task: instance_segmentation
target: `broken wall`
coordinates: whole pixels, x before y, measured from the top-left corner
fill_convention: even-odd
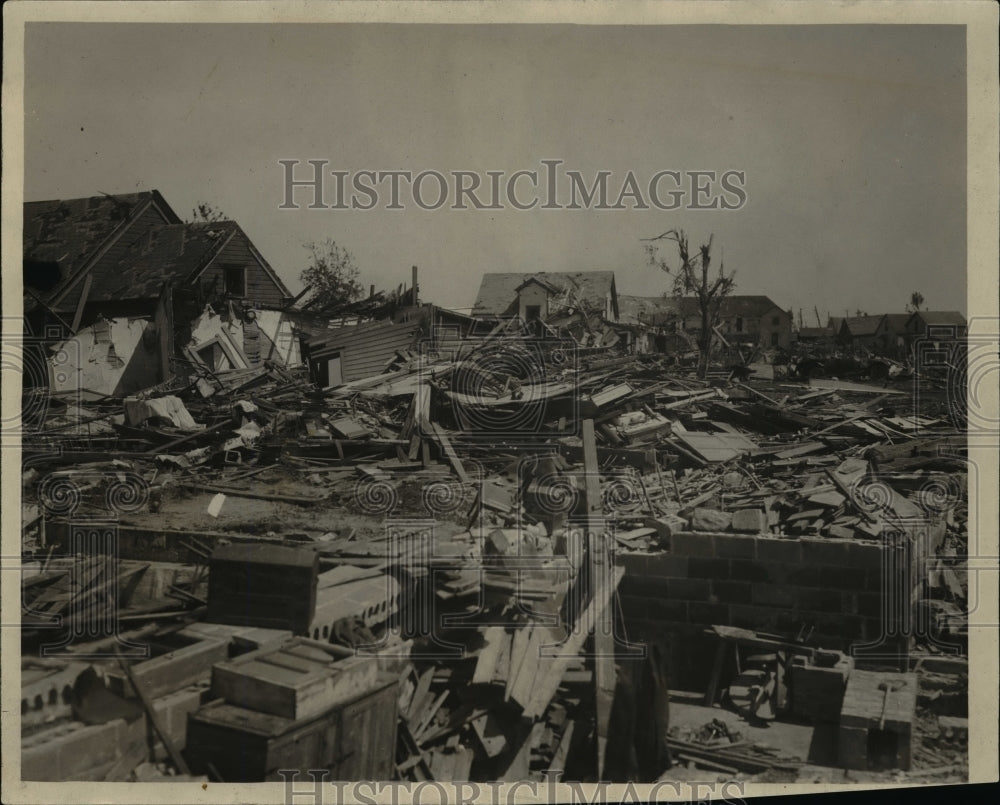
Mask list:
[[[131,393],[155,385],[164,379],[160,351],[160,339],[167,335],[155,322],[147,318],[116,318],[95,322],[58,346],[50,358],[50,387],[55,394],[66,392],[89,391],[100,395],[117,396]]]
[[[671,686],[697,688],[705,686],[705,669],[711,666],[716,638],[705,634],[705,628],[718,624],[788,635],[812,629],[809,645],[848,651],[854,644],[877,643],[884,634],[915,626],[928,557],[933,551],[933,527],[899,536],[898,548],[890,551],[881,542],[823,538],[780,538],[730,533],[681,532],[670,535],[670,550],[658,553],[619,553],[617,563],[626,570],[620,589],[622,610],[631,640],[654,640],[668,635],[672,644]],[[891,615],[886,603],[894,598],[900,602]]]

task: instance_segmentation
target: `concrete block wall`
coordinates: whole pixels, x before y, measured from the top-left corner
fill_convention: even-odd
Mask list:
[[[38,732],[22,741],[21,768],[22,779],[36,781],[99,780],[132,747],[146,743],[150,728],[145,715],[131,723],[119,718],[100,725],[85,726],[80,722],[71,722]],[[198,709],[208,698],[207,683],[187,687],[154,701],[154,707],[167,733],[178,748],[184,748],[188,714]],[[157,761],[168,757],[164,746],[157,740],[151,757]]]
[[[795,538],[727,533],[678,532],[669,536],[669,550],[658,553],[617,553],[616,562],[626,570],[618,593],[629,639],[638,640],[670,635],[675,645],[683,645],[681,657],[672,652],[679,685],[687,679],[704,682],[706,669],[710,667],[716,638],[705,634],[705,627],[721,624],[795,636],[802,625],[814,628],[809,644],[847,652],[851,645],[878,641],[886,628],[884,614],[883,563],[884,546],[879,542],[810,537]],[[919,584],[917,551],[907,551],[905,559],[913,571],[909,584]],[[910,589],[903,597],[914,607],[918,591]]]

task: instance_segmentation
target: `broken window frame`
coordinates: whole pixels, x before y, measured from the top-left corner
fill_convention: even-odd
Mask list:
[[[248,276],[247,267],[242,265],[226,265],[222,267],[223,273],[223,286],[225,295],[233,297],[243,298],[247,298],[248,282]],[[234,283],[230,281],[236,276],[234,272],[239,272],[239,291],[233,290]]]

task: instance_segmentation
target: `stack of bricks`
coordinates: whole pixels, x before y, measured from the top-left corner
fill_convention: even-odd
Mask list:
[[[793,658],[789,676],[789,688],[792,714],[814,723],[837,723],[840,716],[846,684],[854,665],[853,659],[839,651],[821,651],[814,657],[798,656]]]
[[[849,769],[864,770],[876,768],[896,768],[909,771],[912,754],[913,724],[915,716],[918,682],[915,674],[891,674],[855,670],[850,676],[842,705],[838,733],[838,758],[840,766]],[[887,693],[880,685],[898,687]]]

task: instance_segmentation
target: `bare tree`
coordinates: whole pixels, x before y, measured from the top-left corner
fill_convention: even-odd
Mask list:
[[[227,219],[226,215],[219,209],[213,205],[207,202],[199,202],[191,212],[190,218],[186,223],[216,223]]]
[[[910,299],[910,303],[907,309],[915,312],[920,310],[925,300],[922,294],[918,291],[914,291],[911,295]]]
[[[310,242],[303,245],[310,253],[310,264],[300,273],[300,279],[304,286],[313,286],[316,295],[314,307],[319,310],[331,309],[358,299],[361,295],[363,289],[359,281],[359,271],[351,254],[336,243],[333,239],[328,238],[320,243]]]
[[[735,271],[727,273],[721,260],[717,272],[713,275],[711,271],[713,234],[709,238],[708,243],[701,245],[695,254],[690,253],[688,237],[683,230],[670,230],[654,238],[644,239],[651,242],[646,246],[649,263],[673,277],[673,294],[675,298],[692,297],[697,301],[701,327],[697,340],[699,352],[698,376],[703,379],[707,374],[714,329],[719,322],[722,303],[735,287]],[[676,244],[681,264],[675,268],[659,256],[658,248],[654,241],[669,240]]]

